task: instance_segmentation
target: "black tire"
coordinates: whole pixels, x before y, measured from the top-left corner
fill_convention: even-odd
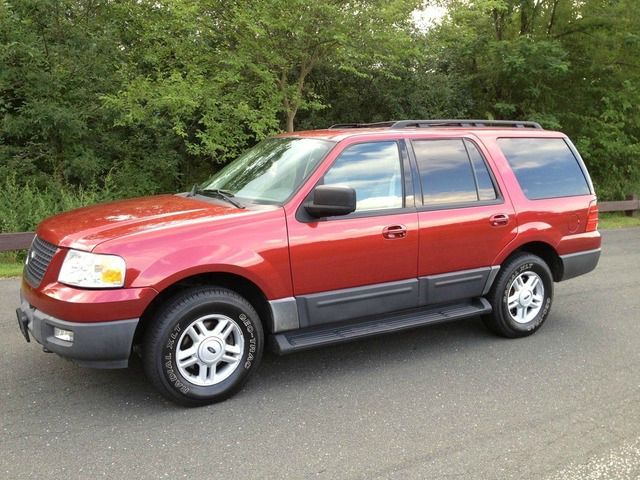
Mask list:
[[[213,287],[197,287],[182,292],[170,300],[158,313],[157,317],[146,331],[143,341],[142,356],[145,372],[150,381],[166,398],[185,406],[198,406],[223,401],[237,392],[258,367],[263,353],[264,339],[262,324],[253,306],[243,297],[228,289]],[[200,364],[179,368],[176,361],[178,349],[183,352],[192,347],[195,352],[202,352],[207,343],[196,344],[187,333],[191,332],[200,333],[204,336],[212,333],[217,322],[225,322],[231,332],[231,347],[237,346],[236,361],[227,363],[220,359],[214,364],[204,367],[204,372],[214,372],[221,365],[228,376],[218,383],[199,385],[193,382],[198,380]],[[223,340],[210,348],[208,352],[226,352],[227,345],[222,337],[217,337],[212,341]],[[197,320],[206,322],[211,331],[201,332]],[[202,362],[199,353],[192,356]],[[214,320],[209,320],[206,316],[216,316]],[[189,368],[195,369],[192,377]]]
[[[483,321],[488,328],[499,335],[510,338],[516,338],[531,335],[541,327],[550,312],[553,296],[553,277],[547,264],[538,256],[526,253],[518,253],[511,257],[502,265],[499,273],[487,297],[493,308],[492,313],[482,317]],[[516,308],[509,309],[508,300],[510,292],[514,297],[518,286],[514,283],[516,279],[527,280],[527,284],[535,281],[535,275],[541,281],[544,291],[544,295],[536,294],[535,298],[542,297],[541,305],[523,307],[520,302]],[[523,302],[529,301],[529,297],[526,292],[527,288],[522,288],[523,294]],[[518,322],[514,317],[523,312],[527,312]],[[532,293],[539,293],[538,290]]]

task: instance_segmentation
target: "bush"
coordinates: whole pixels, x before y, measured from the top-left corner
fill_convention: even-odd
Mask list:
[[[34,230],[38,223],[47,217],[60,212],[96,203],[112,200],[117,197],[110,187],[111,182],[109,176],[105,180],[105,187],[99,188],[93,184],[87,187],[73,187],[54,181],[46,187],[37,187],[33,181],[19,182],[15,174],[7,176],[0,185],[0,233],[28,231]]]

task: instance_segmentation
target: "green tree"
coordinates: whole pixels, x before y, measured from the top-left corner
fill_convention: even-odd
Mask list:
[[[259,65],[263,70],[267,79],[271,78],[270,85],[280,96],[286,131],[294,131],[296,114],[301,111],[323,109],[329,99],[322,97],[315,92],[309,82],[310,75],[316,70],[332,71],[347,71],[365,76],[372,69],[388,73],[411,47],[411,13],[421,2],[413,0],[377,0],[345,2],[333,0],[319,2],[306,0],[255,0],[236,4],[231,14],[237,27],[232,37],[238,52],[252,64]]]
[[[59,181],[91,183],[108,165],[109,143],[99,132],[106,127],[99,99],[100,93],[110,88],[114,80],[114,69],[121,57],[117,48],[116,27],[105,2],[49,0],[26,0],[19,2],[0,2],[0,173],[6,175],[13,171],[25,176],[38,177],[44,182],[50,176]]]
[[[278,129],[277,115],[278,103],[276,96],[268,89],[259,66],[249,64],[242,56],[236,55],[228,34],[232,28],[224,2],[154,1],[132,2],[120,8],[123,16],[129,17],[122,47],[126,60],[117,68],[123,86],[119,90],[102,96],[104,104],[115,119],[115,125],[124,129],[131,135],[159,135],[171,142],[180,159],[177,171],[188,179],[201,177],[204,172],[234,157],[243,149]]]
[[[427,35],[434,48],[431,58],[439,71],[458,78],[472,99],[471,115],[480,117],[528,119],[541,121],[545,127],[562,129],[576,141],[590,168],[601,197],[620,197],[640,184],[638,87],[640,67],[635,60],[639,51],[640,18],[635,0],[584,0],[580,2],[565,0],[449,0],[448,17],[442,25],[429,31]]]
[[[532,119],[570,134],[585,157],[601,198],[619,198],[640,188],[640,14],[636,0],[432,0],[448,7],[444,21],[421,32],[412,23],[411,12],[423,3],[419,0],[245,0],[0,0],[0,182],[4,208],[19,203],[30,204],[39,196],[49,199],[33,211],[34,221],[51,205],[51,211],[94,200],[176,190],[203,178],[264,137],[282,130],[323,127],[331,124],[408,118],[473,117]]]

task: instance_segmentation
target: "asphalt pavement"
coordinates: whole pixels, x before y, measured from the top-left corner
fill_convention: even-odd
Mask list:
[[[23,341],[15,318],[19,281],[0,280],[0,478],[74,479],[79,478],[138,479],[146,478],[251,479],[453,479],[640,479],[640,228],[605,232],[602,258],[595,272],[557,285],[553,309],[544,327],[531,338],[506,340],[488,333],[477,318],[281,357],[267,354],[258,373],[236,397],[218,405],[186,410],[161,399],[146,381],[138,359],[127,370],[86,370]]]

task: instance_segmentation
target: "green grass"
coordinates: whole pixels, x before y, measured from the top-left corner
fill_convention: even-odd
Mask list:
[[[632,227],[636,227],[640,226],[640,216],[628,217],[621,213],[601,213],[599,216],[599,229],[616,229]]]
[[[22,273],[25,251],[10,251],[8,252],[0,252],[0,278],[20,277]]]
[[[23,264],[20,262],[16,262],[12,263],[0,263],[0,278],[5,278],[18,277],[22,275]]]

